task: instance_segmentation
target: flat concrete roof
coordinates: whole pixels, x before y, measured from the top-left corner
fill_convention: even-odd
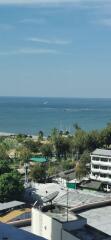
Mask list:
[[[58,220],[58,221],[64,223],[62,222],[67,222],[67,211],[65,208],[62,212],[62,210],[58,210],[58,213],[55,208],[54,210],[48,211],[45,213],[46,215],[50,216],[50,217],[55,219]],[[71,221],[75,221],[79,219],[79,217],[72,212],[69,212],[68,210],[68,221],[70,222]]]
[[[76,210],[79,208],[86,206],[91,205],[89,208],[93,208],[91,204],[95,204],[107,202],[111,202],[111,193],[107,194],[89,190],[77,190],[69,189],[68,192],[68,206],[73,209]],[[67,205],[67,189],[66,187],[62,187],[60,184],[52,183],[47,183],[45,184],[34,184],[35,189],[35,193],[40,196],[42,197],[46,197],[46,196],[55,192],[56,191],[60,192],[59,193],[58,196],[52,201],[57,205],[58,205],[66,207]],[[47,189],[47,194],[46,192]]]
[[[68,206],[70,207],[74,210],[78,210],[82,208],[92,208],[92,205],[96,205],[102,203],[100,204],[107,202],[107,203],[110,202],[111,204],[111,194],[107,195],[108,194],[100,193],[95,191],[85,190],[69,190],[68,195]],[[63,195],[59,197],[59,195],[54,201],[55,203],[62,206],[67,206],[67,193]]]
[[[5,224],[0,222],[0,240],[2,240],[6,238],[6,239],[17,240],[45,240],[44,238],[37,236],[26,231],[21,230],[11,226],[12,225]]]
[[[109,157],[107,156],[111,157],[111,150],[103,149],[98,149],[94,150],[91,154],[92,155],[96,155],[105,156]]]
[[[24,202],[16,201],[12,201],[10,202],[4,203],[0,203],[0,211],[2,211],[6,210],[16,207],[18,207],[26,204]]]
[[[92,226],[93,227],[98,229],[99,230],[104,232],[105,233],[110,235],[111,237],[111,206],[106,206],[104,207],[93,209],[88,210],[80,213],[79,215],[88,219],[87,220],[88,225]]]

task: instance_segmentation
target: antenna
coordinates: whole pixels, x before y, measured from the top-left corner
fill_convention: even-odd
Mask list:
[[[29,183],[28,182],[28,170],[29,164],[27,163],[24,164],[25,176],[25,184]]]
[[[69,199],[69,195],[68,182],[68,177],[67,179],[67,223],[68,221],[68,211]]]

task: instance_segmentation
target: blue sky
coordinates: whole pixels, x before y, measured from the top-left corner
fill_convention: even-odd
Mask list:
[[[0,96],[42,96],[65,97],[111,97],[110,91],[111,87],[111,0],[30,0],[0,0]]]

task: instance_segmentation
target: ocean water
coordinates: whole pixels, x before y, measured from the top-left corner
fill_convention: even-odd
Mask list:
[[[67,130],[73,132],[73,123],[78,123],[84,130],[88,130],[99,129],[104,128],[108,122],[111,122],[111,99],[90,99],[68,98],[32,98],[4,97],[0,97],[0,132],[15,133],[37,134],[39,130],[43,131],[45,135],[50,135],[51,129],[55,127],[61,130]]]

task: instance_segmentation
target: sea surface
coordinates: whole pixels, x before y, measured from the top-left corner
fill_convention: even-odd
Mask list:
[[[105,127],[108,122],[111,122],[111,99],[93,99],[71,98],[42,98],[44,97],[39,98],[35,98],[21,97],[22,98],[14,97],[0,97],[0,132],[15,133],[23,133],[36,135],[41,129],[45,135],[50,135],[51,131],[54,127],[58,128],[60,130],[67,130],[71,132],[74,132],[73,123],[78,123],[80,127],[87,131],[95,129],[100,129]]]

